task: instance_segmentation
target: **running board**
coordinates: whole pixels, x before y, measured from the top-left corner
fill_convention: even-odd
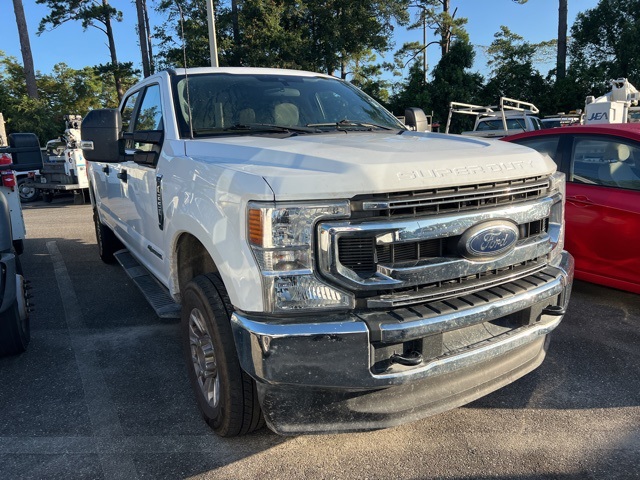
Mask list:
[[[144,296],[160,318],[180,318],[181,306],[172,299],[167,289],[159,283],[147,269],[138,263],[128,250],[124,249],[115,253],[114,256],[127,274],[139,288]]]

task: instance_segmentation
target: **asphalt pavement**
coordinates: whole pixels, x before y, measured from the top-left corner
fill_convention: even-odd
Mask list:
[[[32,281],[35,309],[31,316],[32,341],[26,354],[0,360],[0,479],[90,479],[199,478],[222,479],[519,479],[640,479],[640,296],[576,281],[569,311],[554,333],[547,358],[539,369],[506,387],[464,407],[399,427],[367,433],[281,437],[265,429],[245,437],[223,440],[212,433],[200,417],[191,392],[180,347],[178,322],[158,318],[119,266],[103,265],[97,254],[90,205],[74,205],[70,197],[60,197],[50,204],[39,202],[24,206],[28,236],[22,261],[26,277]]]

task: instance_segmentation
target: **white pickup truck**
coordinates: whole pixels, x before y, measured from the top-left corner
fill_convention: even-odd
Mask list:
[[[540,365],[547,350],[549,333],[560,323],[570,297],[574,260],[563,248],[564,178],[550,158],[514,144],[412,131],[351,84],[326,75],[296,71],[243,68],[198,68],[163,72],[148,77],[127,92],[119,109],[91,111],[82,123],[82,146],[89,161],[89,179],[100,256],[108,262],[119,260],[161,316],[180,316],[189,376],[203,417],[220,436],[247,434],[265,423],[279,434],[354,431],[388,427],[454,408],[506,385]]]
[[[475,120],[473,130],[460,132],[462,135],[486,138],[500,138],[510,135],[542,129],[543,125],[536,115],[540,112],[537,107],[531,103],[505,97],[501,97],[498,105],[486,107],[458,102],[451,102],[445,132],[449,133],[453,113],[475,116]]]

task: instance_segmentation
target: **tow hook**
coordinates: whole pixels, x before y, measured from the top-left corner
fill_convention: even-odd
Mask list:
[[[547,315],[557,316],[561,316],[565,314],[566,313],[566,309],[561,306],[557,305],[551,305],[544,308],[541,313]]]
[[[390,362],[408,366],[414,366],[418,365],[423,362],[423,358],[420,353],[416,351],[412,351],[402,355],[395,353],[390,357]]]

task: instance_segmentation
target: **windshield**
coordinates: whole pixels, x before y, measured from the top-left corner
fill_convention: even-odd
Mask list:
[[[339,130],[352,131],[367,130],[405,130],[404,126],[392,115],[360,90],[341,80],[323,77],[306,77],[293,75],[208,73],[188,75],[188,81],[183,75],[175,78],[174,99],[182,137],[190,137],[190,126],[192,122],[194,137],[225,135],[304,133],[316,133]]]
[[[495,119],[493,120],[480,120],[476,128],[477,131],[494,130],[504,130],[504,122],[500,119]],[[508,118],[506,120],[507,128],[510,130],[516,129],[521,130],[525,130],[524,119],[522,118]]]

